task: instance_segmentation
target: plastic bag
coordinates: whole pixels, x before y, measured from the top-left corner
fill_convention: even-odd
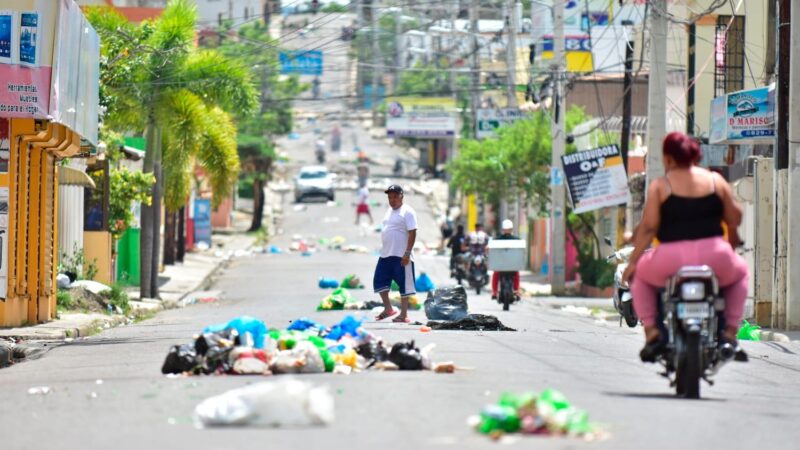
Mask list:
[[[342,287],[336,289],[328,296],[323,299],[317,309],[320,310],[343,310],[347,304],[353,304],[357,302],[355,300],[347,289]]]
[[[179,374],[185,372],[191,371],[198,365],[197,358],[197,354],[195,349],[192,345],[186,344],[176,345],[171,347],[165,360],[161,370],[163,374]]]
[[[202,333],[218,333],[224,330],[236,330],[238,337],[237,345],[251,346],[257,348],[263,348],[266,335],[267,337],[268,329],[263,321],[249,316],[241,316],[233,319],[225,324],[219,324],[206,327]]]
[[[300,341],[290,350],[286,350],[279,352],[269,365],[272,372],[280,374],[295,373],[322,373],[326,371],[325,363],[321,357],[319,349],[312,343],[308,341]]]
[[[435,285],[428,275],[423,271],[417,278],[415,282],[415,288],[417,292],[427,292],[435,290]]]
[[[745,320],[742,325],[737,334],[737,339],[739,340],[760,341],[760,326],[751,324]]]
[[[354,316],[348,315],[338,324],[333,326],[325,338],[337,341],[346,335],[357,337],[358,335],[358,330],[361,326],[363,320],[357,320]]]
[[[393,345],[388,358],[389,361],[397,365],[400,370],[423,370],[423,361],[421,353],[419,349],[415,347],[414,340],[403,343],[397,343]]]
[[[291,330],[304,331],[311,328],[321,330],[328,329],[325,326],[306,317],[302,317],[293,321],[286,330]]]
[[[244,425],[269,427],[286,426],[324,426],[332,423],[335,417],[334,400],[326,387],[316,387],[309,383],[289,378],[272,382],[263,382],[225,392],[220,395],[208,398],[196,406],[193,414],[197,428],[219,426]]]
[[[433,320],[458,320],[468,315],[467,294],[463,286],[457,285],[458,286],[440,288],[430,293],[424,303],[425,313],[427,318]]]
[[[363,289],[364,285],[360,281],[359,277],[353,274],[346,276],[342,281],[340,285],[345,288],[350,289]]]
[[[321,277],[319,280],[318,284],[319,288],[328,289],[334,289],[339,287],[339,282],[336,280],[331,278]]]
[[[447,321],[428,321],[427,326],[434,330],[463,330],[486,331],[515,331],[517,330],[506,326],[496,317],[491,315],[475,314],[470,314],[457,320]]]

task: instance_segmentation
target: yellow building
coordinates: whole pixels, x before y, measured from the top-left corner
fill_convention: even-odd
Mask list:
[[[56,286],[58,235],[57,217],[59,160],[79,154],[82,140],[93,145],[97,143],[99,60],[99,37],[72,0],[51,3],[32,0],[0,0],[0,9],[5,17],[10,44],[0,56],[0,135],[3,139],[0,151],[0,266],[0,326],[14,326],[44,322],[53,319],[56,313]]]

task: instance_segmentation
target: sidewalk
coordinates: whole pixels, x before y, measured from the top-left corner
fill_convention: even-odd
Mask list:
[[[26,341],[56,341],[89,336],[109,328],[132,323],[136,317],[145,316],[166,309],[183,307],[210,297],[218,296],[219,292],[204,292],[213,282],[216,274],[232,259],[249,255],[256,238],[242,233],[234,234],[214,234],[212,238],[213,245],[211,249],[200,252],[186,253],[184,262],[169,266],[159,275],[160,280],[164,280],[160,288],[161,299],[139,299],[139,287],[132,286],[126,289],[130,298],[131,312],[128,316],[96,313],[86,313],[70,312],[60,313],[57,320],[32,326],[0,329],[0,343],[11,341],[18,343]]]

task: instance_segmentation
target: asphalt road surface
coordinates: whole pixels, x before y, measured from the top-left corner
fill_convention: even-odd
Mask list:
[[[558,389],[610,432],[607,440],[588,443],[569,438],[525,437],[509,443],[515,448],[691,449],[712,448],[741,449],[796,449],[800,440],[800,365],[798,344],[743,343],[752,360],[746,364],[731,363],[720,372],[714,387],[703,386],[703,400],[691,401],[674,398],[666,380],[657,375],[657,367],[640,363],[636,357],[642,341],[640,329],[632,330],[549,307],[547,298],[528,299],[505,312],[486,295],[469,297],[471,311],[494,314],[519,332],[438,331],[421,334],[418,326],[369,322],[366,328],[391,342],[414,339],[420,347],[435,342],[434,360],[451,360],[468,369],[445,375],[428,372],[366,372],[348,375],[304,375],[302,379],[329,386],[335,397],[336,420],[330,427],[293,429],[196,429],[192,422],[192,409],[206,397],[269,378],[225,376],[166,378],[159,370],[170,345],[187,342],[204,327],[244,314],[260,317],[271,327],[283,327],[302,315],[332,325],[346,314],[314,310],[325,292],[316,287],[318,276],[340,277],[353,272],[369,284],[376,256],[325,250],[306,258],[295,253],[246,257],[234,260],[216,286],[225,293],[219,302],[166,311],[150,320],[58,346],[42,358],[0,370],[0,449],[242,449],[246,448],[391,449],[447,447],[493,448],[497,445],[468,427],[465,420],[506,391]],[[310,202],[304,211],[294,211],[291,204],[275,244],[287,248],[293,234],[320,238],[342,235],[351,243],[376,249],[380,236],[368,228],[354,226],[353,192],[337,192],[338,206]],[[439,233],[423,198],[410,194],[406,200],[419,211],[421,240],[435,244]],[[445,257],[420,254],[416,269],[428,272],[438,284],[448,283]],[[312,146],[296,145],[290,149],[296,165],[312,159]],[[374,153],[389,157],[393,150],[375,140],[364,140]],[[314,126],[302,125],[300,142],[311,143]],[[53,391],[48,395],[28,395],[28,388],[47,385]],[[378,219],[387,206],[382,194],[372,193],[382,205],[372,209]],[[359,300],[378,299],[368,290],[355,292]],[[425,321],[423,312],[411,312],[412,320]],[[376,167],[373,173],[382,178],[386,168]],[[354,123],[359,135],[367,134]]]

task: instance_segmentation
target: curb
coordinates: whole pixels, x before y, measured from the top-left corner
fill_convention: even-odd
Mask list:
[[[766,342],[770,342],[789,343],[793,341],[785,334],[778,332],[772,331],[768,331],[760,330],[759,334],[761,341]]]

